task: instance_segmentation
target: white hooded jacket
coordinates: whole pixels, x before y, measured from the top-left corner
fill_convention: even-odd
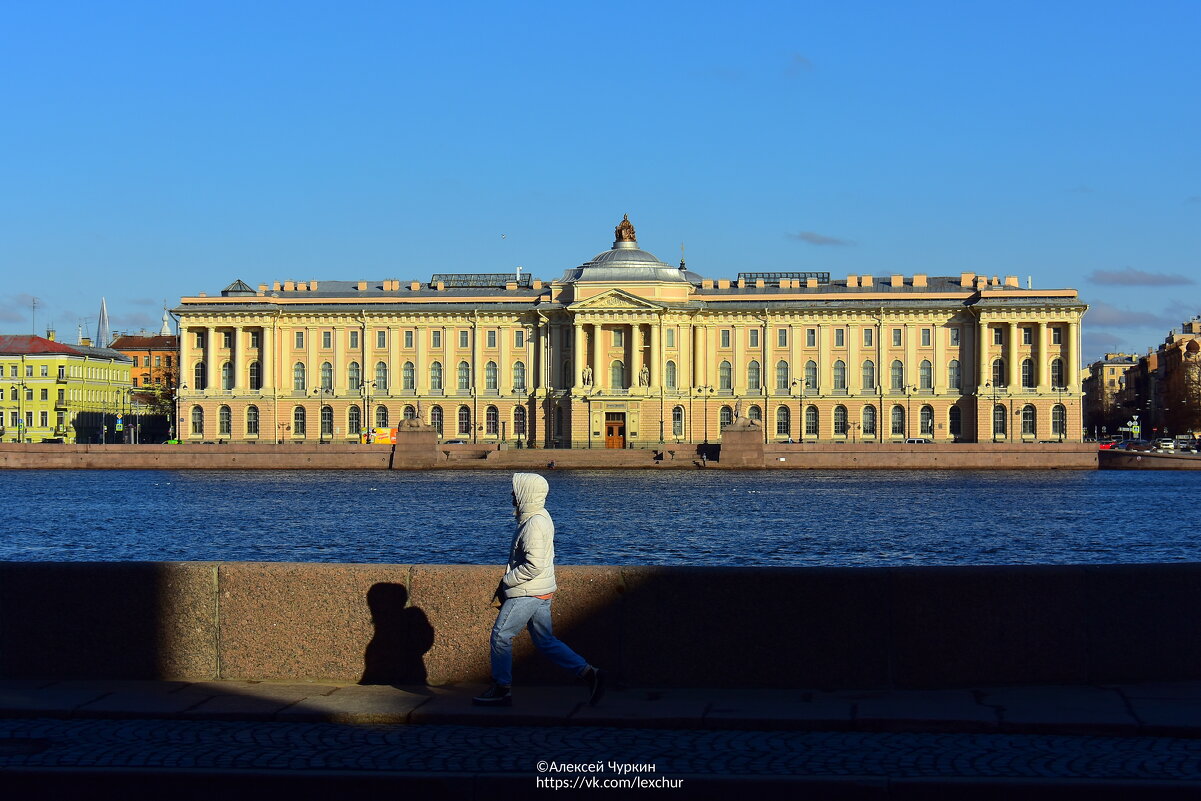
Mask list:
[[[544,505],[549,489],[547,482],[542,476],[530,473],[518,473],[513,476],[512,486],[517,505],[517,530],[510,549],[507,571],[501,582],[506,598],[547,595],[557,590],[554,572],[554,524]]]

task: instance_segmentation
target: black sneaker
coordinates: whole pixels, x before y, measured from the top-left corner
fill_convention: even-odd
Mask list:
[[[510,687],[494,683],[491,687],[482,694],[473,698],[473,704],[479,706],[511,706],[512,702]]]
[[[588,704],[595,707],[605,692],[607,675],[602,671],[592,666],[583,677],[589,686],[589,693]]]

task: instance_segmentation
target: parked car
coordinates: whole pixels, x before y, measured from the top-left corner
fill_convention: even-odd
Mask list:
[[[1154,449],[1159,450],[1174,450],[1177,444],[1175,440],[1171,438],[1159,438],[1154,441],[1153,444]]]
[[[909,438],[905,440],[905,444],[932,444],[932,440],[925,438]]]
[[[1112,447],[1116,450],[1139,451],[1146,452],[1152,450],[1151,443],[1143,439],[1128,439],[1120,442]]]
[[[1098,449],[1103,450],[1108,449],[1112,449],[1116,445],[1118,441],[1112,440],[1103,440],[1098,443]]]
[[[468,444],[467,440],[463,439],[451,439],[443,442],[443,444],[450,445],[464,445]]]

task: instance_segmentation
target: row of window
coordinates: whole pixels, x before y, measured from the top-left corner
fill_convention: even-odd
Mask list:
[[[89,379],[115,381],[122,380],[122,371],[110,368],[94,367],[86,367],[82,365],[71,365],[69,371],[66,365],[57,365],[57,378],[64,379],[70,377],[80,378],[85,377]],[[8,369],[9,378],[19,378],[18,364],[9,364]],[[39,377],[49,378],[49,364],[38,365],[39,369]],[[24,377],[29,378],[35,377],[33,364],[25,364]],[[0,376],[3,376],[3,366],[0,366]]]
[[[159,355],[153,356],[153,367],[160,368],[164,366],[164,358],[165,360],[165,366],[169,368],[173,366],[173,357],[169,355],[165,356]],[[132,367],[151,367],[151,356],[148,355],[144,357],[135,355],[131,357],[133,361]]]
[[[49,411],[41,411],[36,413],[37,426],[41,428],[49,428]],[[11,410],[9,419],[12,429],[18,429],[21,423],[22,418],[20,412]],[[24,414],[24,421],[25,427],[30,428],[35,427],[35,412],[27,410]],[[65,413],[57,412],[57,425],[61,427],[65,424]]]
[[[123,398],[122,391],[100,390],[85,390],[71,389],[69,399],[74,402],[79,401],[101,403],[119,403]],[[10,386],[7,398],[11,401],[18,401],[21,394],[16,386]],[[44,402],[50,401],[49,388],[42,388],[37,391],[37,399]],[[35,388],[26,387],[23,394],[25,401],[31,402],[35,400]],[[67,400],[66,390],[58,389],[56,395],[56,402],[63,403]],[[0,388],[0,397],[3,397],[3,390]]]
[[[513,348],[522,349],[526,347],[527,338],[525,329],[515,329],[513,333]],[[376,349],[385,349],[388,345],[388,329],[379,329],[374,332]],[[334,332],[329,330],[319,331],[321,349],[332,349]],[[484,331],[486,348],[497,349],[499,332],[491,329]],[[414,349],[416,331],[412,330],[405,330],[401,332],[404,349]],[[305,349],[306,337],[306,330],[294,330],[293,335],[293,344],[295,349]],[[348,346],[351,351],[360,348],[360,331],[351,329],[348,333]],[[430,332],[430,346],[436,349],[442,347],[442,329],[434,329]],[[457,332],[459,348],[470,348],[470,330],[463,329]],[[223,349],[233,348],[233,331],[220,331]],[[248,332],[249,348],[257,348],[261,346],[260,332],[252,330]],[[195,346],[199,349],[204,349],[206,335],[204,331],[196,331],[195,336]]]
[[[381,360],[375,364],[373,387],[377,392],[386,392],[391,384],[388,365]],[[308,367],[302,362],[295,362],[293,369],[293,391],[306,391],[308,387]],[[358,362],[351,362],[347,369],[347,380],[350,391],[358,392],[363,384],[362,370]],[[499,368],[495,362],[489,361],[485,366],[485,390],[497,392],[499,384]],[[416,368],[412,362],[405,362],[401,371],[401,389],[409,391],[415,390]],[[430,387],[432,391],[443,391],[444,373],[442,363],[434,361],[429,370]],[[469,391],[471,387],[471,366],[465,361],[459,363],[457,369],[457,388],[461,391]],[[515,390],[524,391],[526,387],[526,368],[524,362],[518,361],[512,365],[512,384]],[[319,371],[319,387],[323,390],[333,390],[333,365],[329,362],[323,362]],[[262,370],[260,362],[254,361],[248,365],[249,388],[256,391],[262,388]],[[207,368],[204,362],[197,362],[193,372],[195,390],[207,389]],[[221,364],[221,389],[230,390],[234,388],[233,367],[229,361]]]
[[[297,438],[308,437],[308,412],[304,406],[296,406],[292,411],[291,422],[279,432],[281,437],[286,435]],[[357,436],[363,432],[362,410],[355,404],[346,409],[346,435]],[[484,415],[484,432],[488,437],[501,435],[500,411],[496,406],[487,406]],[[261,411],[254,405],[246,407],[244,418],[245,436],[260,436]],[[218,408],[217,437],[232,437],[233,415],[230,406],[223,405]],[[334,411],[329,405],[320,407],[318,432],[323,437],[334,437]],[[459,406],[456,413],[456,430],[459,435],[468,436],[472,433],[471,407]],[[512,435],[525,436],[528,411],[521,405],[512,410]],[[191,432],[193,436],[204,436],[204,409],[195,405],[190,412]],[[374,427],[385,428],[390,426],[389,408],[381,404],[375,408]],[[430,410],[430,423],[442,435],[444,424],[444,413],[441,406],[433,406]],[[416,408],[407,404],[402,411],[403,420],[416,418]]]

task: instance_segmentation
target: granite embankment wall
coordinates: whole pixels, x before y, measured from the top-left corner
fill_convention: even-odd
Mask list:
[[[1024,683],[1044,684],[1201,678],[1201,638],[1196,637],[1196,610],[1201,607],[1201,563],[1163,565],[758,569],[664,567],[560,566],[555,608],[557,633],[594,663],[611,668],[635,686],[780,687],[828,688],[945,687]],[[487,634],[496,614],[488,604],[501,568],[475,566],[262,563],[0,563],[0,678],[317,679],[373,683],[445,683],[487,680]],[[524,634],[517,649],[517,679],[524,683],[564,682],[565,677],[532,650]]]
[[[670,443],[656,449],[588,449],[558,450],[499,448],[488,445],[439,445],[428,447],[323,444],[121,445],[5,444],[0,444],[0,469],[403,469],[458,468],[543,469],[553,460],[558,469],[605,468],[697,469],[702,466],[696,445]],[[983,443],[908,445],[850,444],[803,444],[781,445],[755,443],[757,447],[736,453],[732,449],[711,447],[707,469],[862,469],[1097,469],[1097,449],[1089,444],[1006,444]]]

